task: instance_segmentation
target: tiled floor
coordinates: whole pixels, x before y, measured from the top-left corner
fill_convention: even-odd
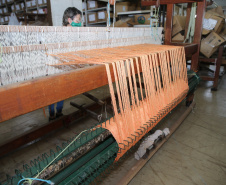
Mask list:
[[[226,185],[226,77],[225,75],[219,86],[219,90],[216,92],[211,92],[210,87],[211,89],[212,82],[203,83],[203,81],[197,90],[195,99],[196,103],[196,107],[193,111],[169,140],[154,156],[134,178],[128,185],[199,185]]]
[[[218,92],[211,92],[211,82],[201,82],[195,96],[196,107],[179,128],[172,136],[169,140],[151,159],[133,179],[130,183],[130,185],[206,185],[226,185],[226,74],[219,86]],[[54,147],[85,128],[85,125],[90,125],[93,120],[87,119],[82,122],[68,128],[64,128],[60,130],[40,141],[32,145],[15,152],[0,159],[0,181],[4,180],[6,173],[12,174],[15,168],[21,169],[22,165],[40,154],[45,152]],[[0,144],[5,142],[10,139],[21,134],[22,132],[27,131],[47,122],[47,118],[44,117],[43,110],[38,110],[7,122],[0,125]],[[123,164],[118,170],[118,172],[113,172],[116,176],[107,180],[105,184],[114,184],[132,167],[130,162],[135,159],[130,155],[130,159]],[[78,103],[84,101],[84,96],[79,96],[74,99]],[[71,109],[66,102],[64,111],[70,114]],[[100,97],[104,94],[103,91],[99,91]]]

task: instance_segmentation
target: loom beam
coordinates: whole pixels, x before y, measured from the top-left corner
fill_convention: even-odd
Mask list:
[[[160,4],[169,4],[184,3],[190,3],[197,2],[201,2],[204,0],[160,0]],[[142,6],[149,6],[156,5],[157,0],[142,0],[141,3]]]
[[[25,114],[30,112],[44,107],[62,100],[72,97],[108,84],[105,66],[99,65],[78,70],[67,72],[60,74],[44,77],[39,78],[32,80],[24,82],[1,87],[0,88],[0,122],[8,120],[17,116]]]

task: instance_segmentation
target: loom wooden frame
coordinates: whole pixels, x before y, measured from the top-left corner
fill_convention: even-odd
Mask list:
[[[104,66],[98,66],[98,67],[83,69],[84,70],[73,71],[51,76],[47,77],[43,77],[28,81],[11,85],[0,87],[0,122],[2,122],[38,109],[49,105],[50,104],[66,99],[102,86],[107,84],[107,77],[106,72]],[[185,2],[191,3],[194,0],[166,0],[160,1],[162,5],[163,4],[167,4],[167,16],[166,25],[165,44],[180,45],[180,44],[171,42],[172,29],[173,5],[174,3]],[[190,44],[182,44],[185,48],[186,55],[192,54],[192,69],[196,71],[198,63],[199,50],[200,46],[201,32],[201,28],[196,29],[194,43]],[[198,1],[198,11],[196,25],[202,25],[202,20],[204,12],[206,0],[201,0],[203,1]],[[144,1],[146,2],[155,3],[150,1]],[[59,92],[57,93],[50,93],[52,92]],[[81,81],[80,79],[84,79]]]
[[[186,55],[192,55],[191,60],[191,68],[193,71],[197,71],[198,69],[199,52],[200,48],[200,44],[201,38],[202,28],[203,20],[206,4],[206,0],[160,0],[159,3],[162,4],[167,4],[166,28],[165,33],[165,44],[168,45],[173,45],[184,46],[186,51]],[[187,34],[188,28],[192,4],[194,2],[198,3],[197,4],[197,15],[195,25],[195,29],[194,40],[192,44],[176,43],[172,42],[172,36],[173,20],[173,16],[174,4],[183,3],[188,3],[187,12],[186,26],[185,31],[185,35]],[[149,0],[141,0],[142,6],[147,6],[156,5],[157,1]]]
[[[79,70],[67,72],[46,77],[42,77],[24,82],[19,83],[6,86],[0,87],[0,122],[2,122],[13,118],[30,112],[57,102],[80,94],[97,88],[108,84],[107,76],[105,66],[99,65],[101,66],[95,66]],[[192,45],[184,44],[185,50],[186,55],[192,54],[194,56],[192,60],[195,60],[195,58],[199,52],[199,43],[201,36],[201,30],[198,30],[195,35],[196,40]],[[171,44],[172,22],[173,4],[169,4],[169,7],[167,7],[167,17],[169,17],[166,22],[167,28],[165,38],[166,36],[166,44]],[[180,3],[185,1],[190,3],[195,1],[183,0],[165,0],[165,1],[173,3],[175,2]],[[198,24],[202,23],[201,14],[203,15],[203,11],[201,11],[196,22]],[[205,0],[199,1],[200,5],[200,10],[204,10]],[[20,138],[23,139],[23,136]]]

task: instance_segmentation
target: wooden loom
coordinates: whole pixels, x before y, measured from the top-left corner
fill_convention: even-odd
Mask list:
[[[112,134],[119,145],[123,145],[124,147],[120,146],[121,150],[118,154],[116,161],[121,157],[145,135],[153,128],[174,108],[187,96],[188,88],[184,47],[166,46],[161,46],[145,44],[143,45],[138,45],[123,47],[100,49],[88,51],[82,51],[57,54],[51,55],[65,62],[57,65],[71,65],[79,63],[104,64],[106,68],[114,113],[114,118],[105,124],[104,128],[107,128]],[[137,88],[136,79],[135,73],[137,73],[140,87],[143,79],[145,89]],[[117,100],[116,102],[115,92],[112,81],[115,81],[117,96]],[[114,77],[112,77],[110,66],[114,67],[113,68]],[[158,117],[158,121],[149,121],[157,117]],[[141,133],[138,131],[142,128],[146,128]],[[141,97],[141,101],[138,97],[139,93]],[[118,111],[117,104],[119,104],[119,109]],[[128,78],[129,84],[126,83]],[[142,76],[140,73],[142,70]]]
[[[97,65],[75,71],[70,71],[63,74],[58,74],[33,80],[26,82],[22,82],[19,84],[14,84],[1,87],[0,92],[0,100],[1,104],[0,115],[0,120],[3,121],[10,119],[14,117],[37,109],[50,104],[76,95],[107,84],[112,84],[110,76],[111,76],[113,82],[118,75],[115,74],[122,64],[115,64],[110,60],[109,70],[103,65]],[[145,106],[143,102],[142,109],[149,110],[154,109],[150,104],[150,100],[154,101],[153,96],[155,89],[159,97],[160,97],[164,90],[162,88],[162,80],[170,79],[171,72],[165,73],[165,75],[161,80],[157,66],[161,66],[162,70],[165,66],[169,71],[171,65],[174,66],[173,79],[183,80],[181,92],[173,98],[164,100],[165,102],[162,107],[158,107],[158,110],[153,111],[144,116],[143,124],[147,121],[156,113],[160,112],[159,116],[162,117],[176,105],[175,102],[179,103],[186,95],[188,89],[185,71],[185,63],[183,47],[170,47],[164,50],[162,46],[157,49],[163,49],[162,52],[169,52],[168,54],[154,54],[149,52],[150,47],[152,49],[157,46],[144,46],[140,45],[141,50],[137,50],[137,47],[124,48],[133,51],[134,55],[129,54],[125,56],[125,53],[120,53],[120,58],[113,58],[119,60],[126,59],[127,72],[123,71],[121,78],[125,80],[126,75],[131,76],[129,83],[129,89],[131,89],[131,82],[133,87],[135,86],[134,81],[134,74],[141,72],[145,75],[146,83],[145,90],[147,99],[149,99]],[[124,116],[117,116],[116,105],[114,107],[116,116],[115,119],[117,120],[123,119],[123,121],[130,119],[128,115],[132,112],[126,112],[129,106],[128,99],[128,95],[123,97],[123,95],[121,100],[125,102],[120,105],[122,106],[121,111],[125,109]],[[12,47],[3,47],[3,53],[19,51],[20,52],[30,50],[36,50],[39,46],[42,50],[44,45],[42,45],[35,47]],[[171,49],[175,49],[177,54],[181,53],[182,58],[175,59],[180,63],[170,64],[168,62],[168,68],[161,62],[169,60],[170,52]],[[156,71],[153,71],[153,75],[159,78],[157,83],[152,88],[148,83],[154,80],[148,75],[148,64],[150,70],[156,68]],[[137,92],[134,92],[134,96],[132,109],[139,112],[137,96]],[[116,137],[118,136],[118,143],[128,137],[130,133],[130,131],[125,134],[112,134]],[[50,87],[54,89],[53,90],[60,93],[54,94],[48,94],[48,98],[44,96]],[[131,68],[131,75],[127,74],[128,66],[134,61],[134,67]],[[138,134],[128,142],[130,142],[135,139],[143,137],[142,136],[146,133]],[[69,61],[68,54],[66,58],[58,54],[57,57],[65,61]],[[124,154],[132,145],[129,145],[127,149],[118,154],[118,158]],[[92,61],[91,64],[99,63],[103,63],[103,59],[97,61]],[[150,67],[151,59],[153,59],[155,67]],[[176,69],[183,70],[180,74],[175,73]],[[150,125],[146,130],[147,133],[154,125]],[[172,90],[172,86],[168,86],[168,93]],[[81,58],[77,58],[85,64],[87,60],[82,60]],[[64,46],[71,47],[73,44],[64,44]],[[194,47],[190,52],[191,53],[195,53]],[[121,81],[121,85],[125,86],[125,82]],[[121,89],[120,88],[116,90],[122,94]],[[107,128],[114,133],[113,128]],[[185,47],[185,54],[189,51]],[[136,57],[141,59],[136,61]],[[160,57],[164,60],[156,59]],[[178,84],[174,84],[178,89]],[[136,117],[136,113],[131,113]],[[117,128],[118,133],[121,129]],[[105,66],[108,66],[107,61],[106,62]],[[170,80],[169,81],[166,86],[170,84]],[[135,122],[133,122],[134,127],[135,129]],[[171,57],[175,57],[174,53]],[[84,81],[80,81],[81,77]],[[101,56],[106,57],[106,54]],[[65,88],[69,86],[72,88]],[[74,47],[78,46],[74,44]],[[147,52],[146,48],[149,48]],[[61,91],[63,88],[65,91]],[[112,93],[110,94],[114,97]]]

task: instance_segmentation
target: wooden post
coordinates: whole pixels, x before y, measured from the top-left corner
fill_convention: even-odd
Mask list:
[[[193,55],[192,56],[191,65],[191,69],[196,72],[198,69],[198,61],[200,48],[200,44],[202,31],[203,20],[206,4],[206,0],[201,1],[203,2],[198,2],[197,5],[197,14],[195,26],[194,41],[192,42],[198,44],[198,48],[196,53]]]
[[[165,43],[166,45],[170,45],[172,40],[172,34],[173,18],[173,13],[174,9],[173,6],[175,5],[171,4],[168,4],[167,7],[167,13],[166,17],[167,15],[166,23],[165,38]]]
[[[218,54],[218,57],[216,61],[216,67],[214,77],[214,83],[212,88],[210,89],[214,91],[215,91],[217,90],[219,77],[220,69],[222,61],[222,57],[224,48],[224,46],[220,46]]]
[[[0,87],[0,122],[5,121],[17,116],[30,112],[49,105],[57,102],[80,94],[97,88],[108,84],[107,76],[106,71],[104,65],[94,66],[85,68],[80,70],[71,71],[59,74],[57,74],[45,77],[41,77],[36,79],[14,84]],[[111,69],[112,76],[113,82],[114,80],[113,73]]]

